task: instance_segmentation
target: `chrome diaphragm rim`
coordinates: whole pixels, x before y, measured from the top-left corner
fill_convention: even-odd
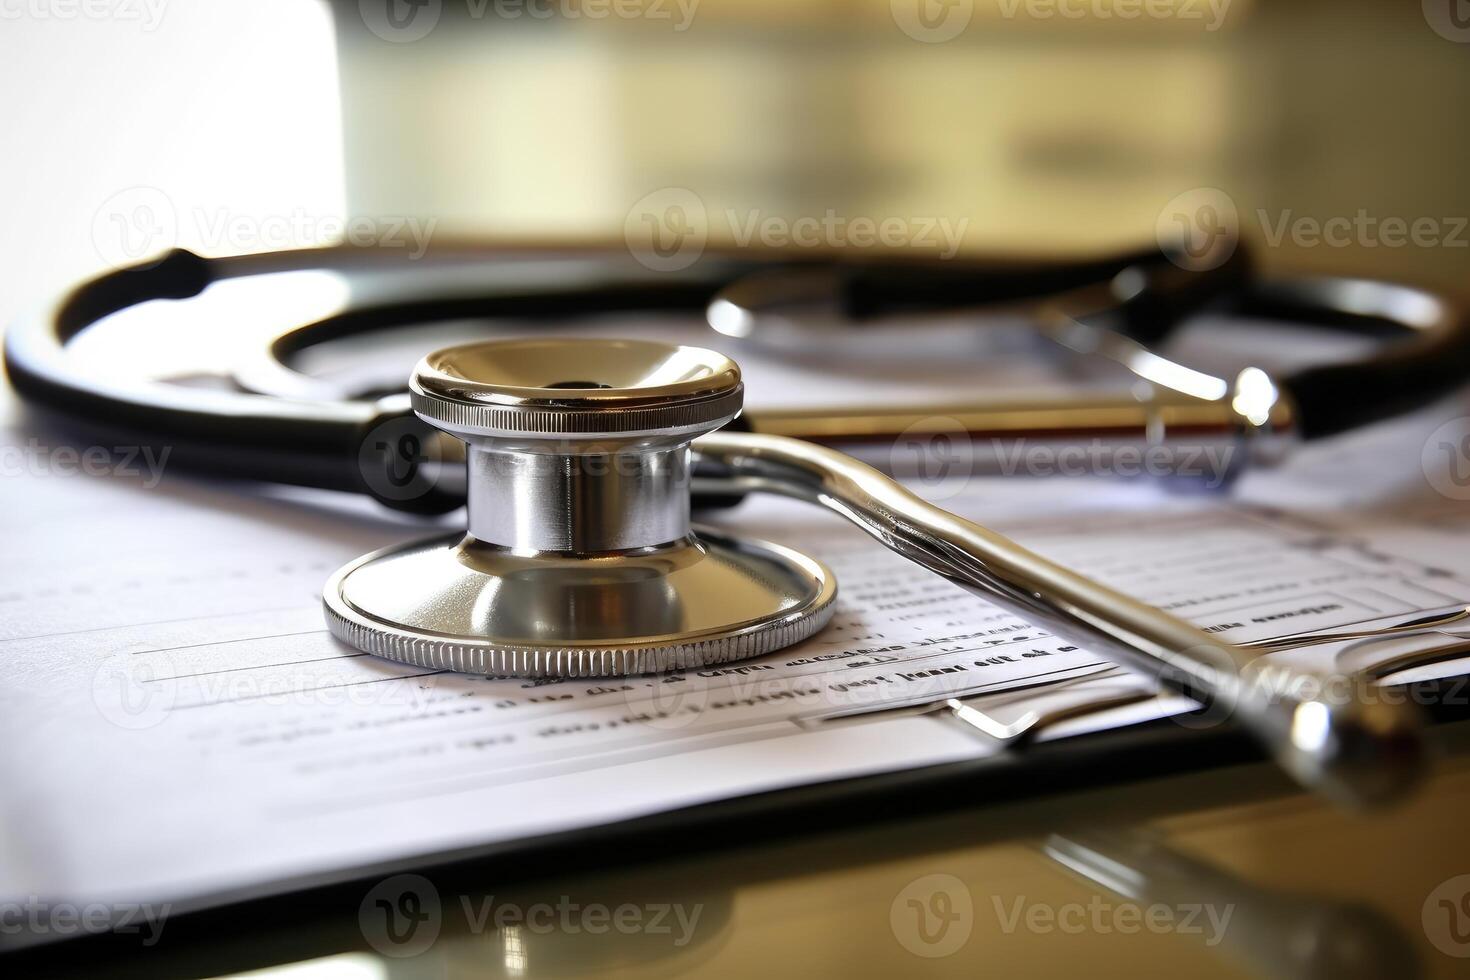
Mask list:
[[[819,561],[781,545],[699,529],[696,546],[705,561],[732,568],[747,587],[746,613],[719,623],[720,609],[694,593],[709,593],[708,587],[691,588],[672,575],[658,585],[674,593],[669,598],[676,608],[684,601],[701,603],[699,611],[681,610],[687,628],[664,633],[611,638],[604,635],[582,641],[532,642],[525,636],[445,631],[396,620],[390,611],[369,608],[352,596],[354,576],[409,555],[442,552],[446,560],[465,538],[457,533],[411,544],[392,546],[354,560],[334,573],[323,591],[324,610],[330,633],[357,650],[413,666],[485,676],[531,678],[607,678],[693,669],[748,659],[791,646],[821,631],[835,613],[836,579],[832,571]],[[751,601],[764,607],[759,616],[748,615]],[[440,587],[433,583],[423,583],[425,592]],[[484,585],[494,587],[493,576],[487,575]]]

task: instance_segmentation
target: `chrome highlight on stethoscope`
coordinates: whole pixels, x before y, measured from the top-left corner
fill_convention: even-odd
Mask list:
[[[613,676],[701,666],[770,652],[811,635],[830,618],[836,586],[830,569],[789,549],[696,530],[688,522],[688,493],[694,482],[715,493],[774,493],[825,506],[907,559],[1057,635],[1148,674],[1167,689],[1199,697],[1253,731],[1295,777],[1340,799],[1366,803],[1394,796],[1417,774],[1417,718],[1406,705],[1320,699],[1284,666],[1261,668],[1254,655],[1031,552],[1007,538],[922,500],[889,477],[843,453],[788,437],[715,430],[738,414],[742,384],[735,363],[711,351],[634,341],[566,339],[493,341],[434,352],[418,364],[409,387],[419,417],[467,443],[469,533],[375,553],[337,572],[324,593],[328,624],[339,638],[364,651],[414,664],[480,673],[543,677]],[[690,478],[691,451],[709,475]]]
[[[836,584],[828,568],[786,547],[706,531],[691,524],[689,502],[732,502],[751,492],[779,493],[830,508],[896,552],[1032,622],[1222,710],[1256,736],[1302,782],[1354,803],[1396,796],[1418,773],[1417,719],[1407,706],[1357,698],[1329,704],[1287,671],[1050,561],[979,525],[941,510],[831,445],[890,439],[940,419],[978,439],[1111,440],[1115,445],[1188,446],[1215,440],[1269,460],[1292,438],[1320,438],[1429,403],[1470,377],[1470,323],[1443,298],[1394,284],[1333,279],[1257,282],[1238,255],[1206,271],[1183,270],[1158,250],[1071,264],[928,263],[900,255],[786,263],[780,255],[715,252],[687,275],[657,280],[642,275],[542,291],[483,287],[475,273],[508,258],[505,248],[448,249],[410,267],[396,253],[336,247],[206,259],[182,251],[84,283],[44,315],[9,330],[6,366],[21,395],[75,423],[172,449],[175,461],[225,474],[369,494],[391,507],[435,514],[468,503],[467,532],[367,555],[336,573],[323,594],[332,631],[372,654],[446,669],[540,677],[606,676],[691,667],[766,653],[814,634],[831,617]],[[321,341],[391,326],[471,318],[549,319],[637,310],[703,312],[722,333],[780,348],[892,314],[926,311],[1028,324],[1053,343],[1120,363],[1141,383],[1129,394],[865,410],[750,412],[739,419],[748,431],[718,430],[741,414],[744,390],[735,364],[715,352],[634,341],[526,340],[479,343],[437,352],[420,361],[406,393],[331,388],[291,368],[292,359]],[[66,350],[69,340],[111,314],[149,300],[187,300],[222,280],[312,269],[366,274],[378,298],[278,335],[266,356],[235,372],[233,388],[176,385],[88,370]],[[1157,347],[1188,316],[1205,309],[1295,319],[1396,340],[1368,359],[1324,364],[1279,379],[1253,367],[1227,380],[1170,360]],[[423,294],[418,277],[460,268],[458,289]],[[607,257],[601,249],[529,250],[533,259]],[[381,290],[396,274],[402,293]]]
[[[741,410],[743,387],[736,364],[711,351],[637,341],[510,340],[452,348],[426,356],[410,382],[414,409],[422,419],[466,444],[468,533],[378,552],[341,569],[323,591],[329,627],[339,638],[364,651],[418,665],[484,674],[558,678],[620,676],[692,668],[765,654],[811,636],[830,620],[837,587],[830,569],[792,549],[693,529],[690,516],[690,442],[732,420]]]

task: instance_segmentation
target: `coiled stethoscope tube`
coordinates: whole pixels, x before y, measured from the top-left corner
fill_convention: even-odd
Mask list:
[[[289,393],[302,378],[285,362],[318,343],[376,329],[473,317],[544,320],[632,311],[697,312],[736,306],[758,334],[773,319],[794,323],[786,304],[796,294],[798,312],[818,302],[851,318],[855,330],[877,317],[921,309],[1024,313],[1052,340],[1114,359],[1150,383],[1151,397],[1081,395],[1061,402],[1001,399],[966,405],[748,413],[742,421],[751,431],[809,438],[832,444],[888,440],[938,417],[976,439],[1113,439],[1166,445],[1171,439],[1254,437],[1252,451],[1292,438],[1324,438],[1426,405],[1470,379],[1470,317],[1444,296],[1398,284],[1343,278],[1258,279],[1241,249],[1212,270],[1183,270],[1157,249],[1086,261],[1042,264],[920,260],[903,254],[860,257],[713,250],[694,267],[676,275],[630,272],[619,251],[603,246],[465,244],[443,244],[413,263],[398,250],[349,245],[211,258],[176,249],[157,260],[109,272],[78,286],[51,308],[10,326],[5,341],[6,371],[24,399],[71,424],[132,443],[171,447],[175,463],[217,474],[372,495],[394,509],[431,513],[451,510],[464,500],[457,446],[415,420],[402,393],[335,398],[288,397],[244,389],[213,390],[84,370],[66,348],[79,333],[116,312],[153,300],[188,301],[216,282],[305,270],[404,275],[445,265],[497,267],[518,261],[586,263],[607,259],[623,276],[557,289],[500,288],[359,304],[278,335],[249,376],[277,381],[255,387]],[[1383,345],[1367,358],[1310,367],[1278,380],[1252,376],[1265,402],[1242,414],[1230,380],[1218,378],[1208,392],[1171,390],[1168,372],[1149,374],[1147,366],[1170,363],[1151,348],[1201,310],[1306,323],[1378,338]],[[416,458],[364,450],[388,422],[424,449]],[[424,469],[420,495],[385,494],[382,466]]]
[[[175,446],[192,463],[227,473],[331,489],[365,491],[403,510],[442,511],[461,503],[467,486],[448,479],[465,457],[438,456],[445,473],[410,494],[385,492],[380,477],[393,452],[365,452],[375,430],[417,416],[427,444],[437,428],[469,443],[476,467],[500,459],[516,467],[548,459],[559,482],[574,479],[567,461],[607,454],[606,440],[630,447],[642,469],[568,483],[575,506],[548,520],[500,521],[475,532],[477,494],[469,482],[471,535],[463,541],[366,556],[328,583],[328,618],[338,636],[382,656],[469,658],[486,649],[507,654],[495,669],[526,664],[534,674],[665,669],[690,658],[746,656],[805,636],[831,608],[830,576],[777,547],[733,542],[711,549],[660,540],[678,532],[665,510],[646,510],[650,539],[582,554],[586,520],[623,517],[642,494],[680,492],[689,439],[739,414],[739,371],[712,352],[613,344],[564,381],[537,388],[548,366],[569,362],[580,341],[473,345],[432,355],[460,368],[416,371],[412,396],[311,400],[185,387],[78,371],[67,355],[66,342],[107,315],[149,299],[185,299],[224,279],[312,268],[381,268],[385,257],[369,248],[326,249],[207,259],[177,250],[157,262],[111,273],[76,289],[48,314],[9,332],[7,368],[22,395],[83,424]],[[1180,621],[1042,558],[992,531],[933,506],[869,466],[810,442],[760,431],[706,434],[694,441],[695,485],[725,498],[766,490],[818,503],[844,516],[893,550],[1022,617],[1233,713],[1300,780],[1348,802],[1373,802],[1400,794],[1417,772],[1416,720],[1403,707],[1356,699],[1336,704],[1297,693],[1294,678]],[[1057,267],[1047,281],[1062,287],[1023,303],[1055,340],[1115,358],[1143,378],[1158,365],[1146,343],[1167,335],[1187,313],[1217,301],[1254,314],[1291,309],[1357,327],[1410,329],[1417,337],[1365,361],[1320,367],[1256,388],[1257,404],[1239,387],[1199,401],[1196,423],[1271,433],[1292,426],[1315,438],[1424,403],[1460,383],[1469,346],[1464,318],[1438,297],[1389,284],[1334,280],[1299,283],[1276,292],[1251,286],[1238,265],[1202,277],[1166,267],[1167,256],[1131,256],[1109,263]],[[575,289],[415,300],[357,308],[292,333],[279,351],[373,327],[470,315],[564,316],[572,312],[739,304],[751,323],[770,312],[749,298],[781,271],[737,255],[674,283],[637,281]],[[473,572],[493,593],[512,581],[542,581],[552,597],[587,587],[584,559],[603,556],[592,566],[603,619],[545,648],[394,623],[358,607],[358,601],[401,603],[404,582],[432,590]],[[660,608],[647,589],[708,551],[711,582],[770,578],[774,591],[758,597],[760,630],[712,620],[708,644],[670,643],[678,634],[638,642],[649,654],[676,658],[649,668],[636,648],[620,646],[620,630]],[[838,283],[875,282],[864,309],[904,303],[904,276],[937,272],[899,262],[859,265]],[[692,357],[721,384],[706,391],[655,381],[667,360]],[[521,480],[496,488],[498,502],[528,511],[546,499],[543,482]],[[961,299],[965,269],[944,269],[946,303]],[[615,359],[630,366],[609,385],[589,378]],[[497,365],[514,350],[529,358],[524,374]],[[1014,308],[1019,287],[980,292]],[[654,554],[661,571],[620,566]],[[1382,388],[1366,409],[1358,385]],[[372,584],[377,568],[393,569],[383,585]],[[481,537],[491,551],[466,552]],[[1111,331],[1090,321],[1111,315]],[[596,658],[578,656],[585,641]]]

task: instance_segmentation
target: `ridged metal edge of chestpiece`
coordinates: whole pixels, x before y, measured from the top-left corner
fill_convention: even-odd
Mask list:
[[[324,609],[331,634],[355,648],[377,656],[421,667],[482,675],[533,678],[619,677],[688,669],[742,660],[772,652],[805,640],[825,627],[835,611],[835,591],[817,601],[811,608],[794,611],[789,617],[736,634],[662,646],[592,649],[473,644],[411,636],[388,627],[374,627],[353,620],[324,600]]]
[[[421,416],[454,427],[544,435],[594,433],[621,433],[683,428],[711,423],[734,415],[742,408],[743,386],[738,386],[716,396],[647,408],[514,408],[449,399],[414,388],[410,393],[413,410]]]

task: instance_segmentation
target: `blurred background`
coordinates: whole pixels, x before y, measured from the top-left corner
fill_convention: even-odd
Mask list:
[[[86,276],[179,246],[214,255],[391,236],[413,248],[453,236],[582,240],[636,250],[650,231],[730,244],[804,220],[822,222],[827,240],[892,220],[916,247],[1063,256],[1135,246],[1233,221],[1267,269],[1372,275],[1464,293],[1470,264],[1470,2],[1462,0],[439,0],[0,0],[0,220],[0,324]],[[1205,799],[1215,812],[1176,820],[1199,853],[1223,853],[1249,879],[1392,904],[1412,934],[1425,881],[1448,871],[1469,781],[1459,763],[1450,796],[1354,839],[1379,875],[1341,859],[1353,846],[1332,813],[1271,800],[1249,815],[1232,799]],[[870,852],[866,838],[799,855],[824,873],[796,883],[773,881],[797,863],[792,851],[716,856],[683,872],[691,889],[757,879],[736,904],[716,893],[725,962],[763,967],[772,948],[792,948],[812,970],[838,949],[846,968],[891,974],[914,963],[895,947],[880,961],[853,940],[853,922],[884,921],[896,886],[930,865],[916,859],[846,877],[852,853]],[[209,312],[236,333],[157,317],[225,361],[250,347],[260,310],[225,290]],[[967,813],[943,832],[896,830],[889,851],[1027,834],[1044,819],[1005,811],[983,826]],[[1090,937],[1079,959],[1119,976],[1158,972],[1156,947]],[[1017,880],[1038,855],[1000,843],[954,868],[968,880]],[[267,944],[246,929],[229,950],[249,961],[284,961],[358,942],[352,929],[311,945]],[[525,955],[501,935],[450,945],[450,956],[513,976]],[[1004,947],[982,944],[991,965],[1064,967],[1046,937],[1023,936]],[[104,356],[146,358],[155,374],[166,351],[125,331]],[[301,321],[342,302],[341,284],[312,281]],[[387,976],[390,969],[364,957],[318,975]],[[1384,469],[1418,481],[1418,438]],[[1201,798],[1193,784],[1155,792],[1171,809]],[[0,387],[0,425],[20,432],[14,395]],[[1096,802],[1066,798],[1054,808],[1091,814]],[[970,975],[975,962],[955,958],[953,975]]]
[[[0,132],[4,132],[0,312],[6,319],[79,276],[177,244],[212,254],[331,241],[363,227],[511,237],[618,239],[648,195],[691,192],[710,241],[738,239],[758,220],[832,216],[950,228],[967,251],[1072,252],[1147,241],[1200,202],[1234,211],[1265,265],[1360,272],[1458,288],[1470,254],[1470,137],[1462,123],[1470,78],[1470,8],[1461,0],[798,0],[272,0],[218,4],[172,0],[0,0]]]

